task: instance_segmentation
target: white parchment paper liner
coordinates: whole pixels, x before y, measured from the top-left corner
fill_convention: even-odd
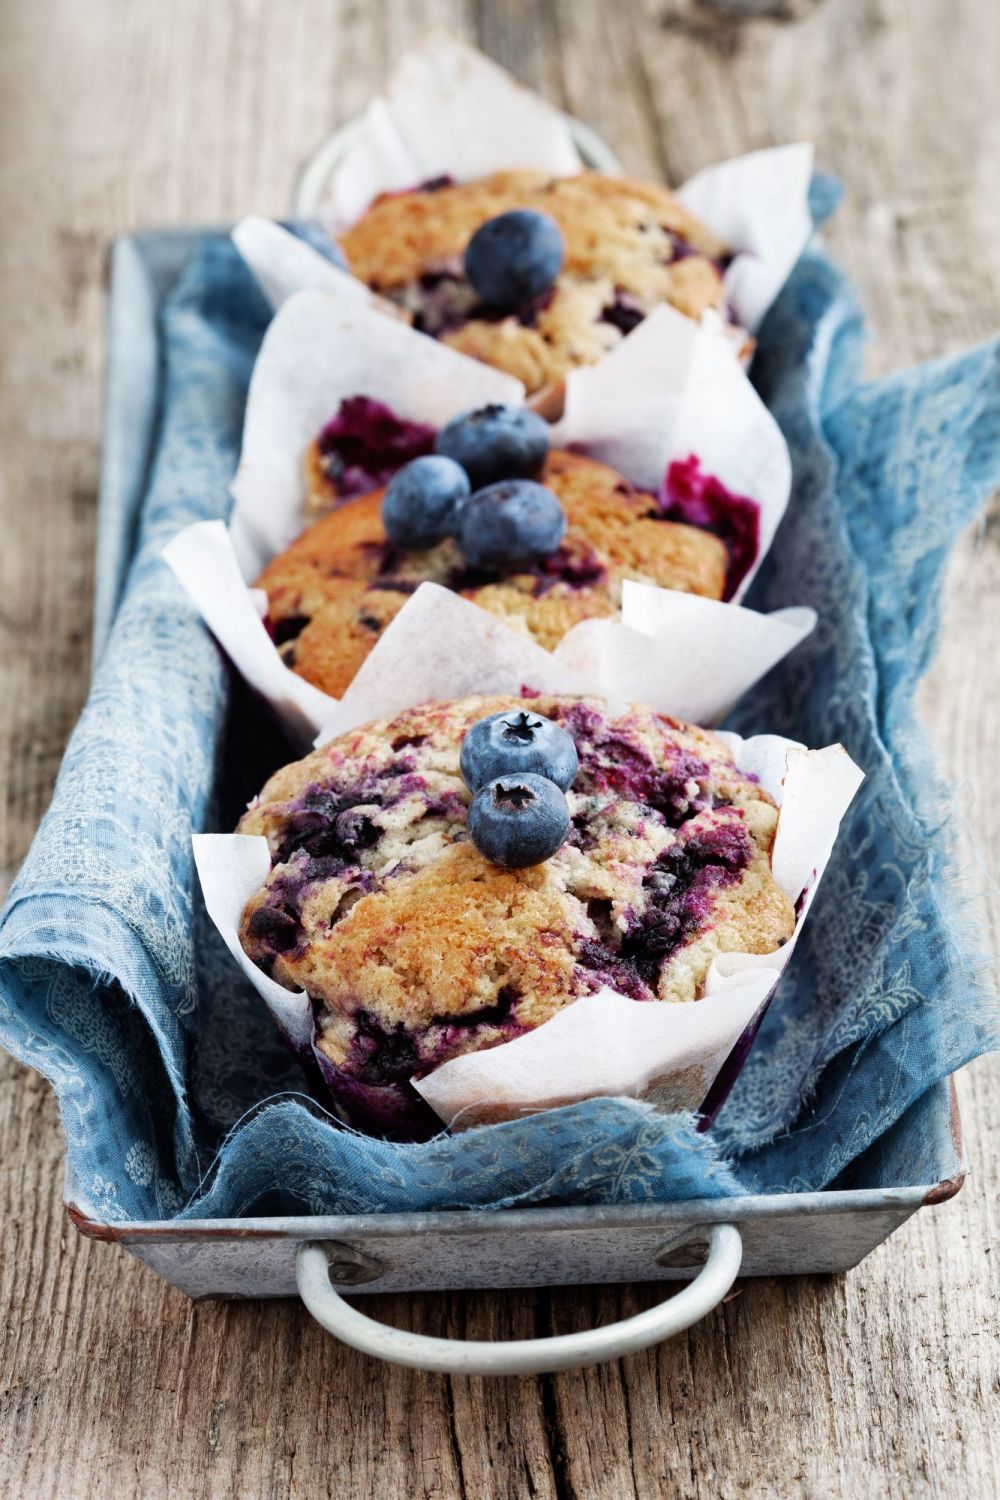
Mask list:
[[[781,807],[772,860],[774,878],[797,907],[796,935],[771,955],[721,954],[710,968],[702,1000],[682,1004],[637,1002],[608,991],[573,1004],[536,1031],[488,1051],[448,1061],[414,1085],[446,1123],[469,1124],[601,1093],[651,1097],[671,1108],[695,1108],[703,1100],[724,1060],[770,995],[789,958],[834,843],[840,821],[863,777],[840,745],[812,751],[778,736],[725,736],[741,768],[756,775]],[[488,614],[442,590],[443,600],[424,603],[423,651],[414,656],[412,643],[403,642],[405,673],[387,652],[385,670],[358,675],[330,730],[336,733],[431,698],[450,699],[472,692],[517,694],[522,663],[510,653],[509,635]],[[239,945],[238,925],[245,902],[263,883],[271,864],[265,839],[238,835],[205,835],[195,839],[195,857],[209,913],[238,963],[297,1047],[312,1045],[312,1015],[307,996],[286,991],[254,966]],[[551,693],[589,693],[608,698],[613,708],[622,696],[617,666],[597,658],[567,664],[549,657],[547,679],[529,683]],[[468,611],[466,635],[456,638],[451,608]],[[653,690],[643,699],[659,711],[668,708]]]
[[[173,538],[163,555],[245,680],[265,698],[299,742],[305,743],[338,714],[337,702],[285,667],[262,622],[267,599],[246,586],[306,525],[304,449],[346,396],[375,395],[405,419],[440,425],[457,411],[495,399],[516,404],[524,398],[521,384],[377,314],[354,296],[304,292],[288,301],[269,328],[251,380],[240,465],[232,487],[235,503],[228,530],[219,522],[197,523]],[[567,383],[566,412],[553,437],[610,462],[636,484],[656,491],[671,460],[696,457],[702,469],[760,506],[760,559],[770,544],[787,502],[791,479],[788,449],[772,418],[715,333],[663,307],[603,364],[574,373]],[[565,669],[600,658],[610,681],[621,682],[631,697],[644,697],[650,683],[671,712],[712,723],[814,627],[814,611],[796,608],[767,615],[669,590],[629,582],[625,587],[621,620],[587,620],[570,631],[554,655]],[[477,607],[426,584],[404,606],[361,670],[366,681],[390,682],[402,649],[419,646],[432,602],[461,640]],[[553,658],[523,635],[495,620],[492,627],[524,680],[543,686]],[[677,324],[675,339],[657,336],[662,323]]]
[[[559,177],[581,171],[582,165],[566,117],[476,49],[440,29],[429,34],[398,61],[383,90],[371,99],[349,144],[329,180],[323,218],[335,232],[355,222],[379,193],[406,189],[445,173],[463,182],[511,167],[533,168]]]
[[[721,720],[738,699],[813,630],[816,612],[802,606],[765,614],[631,581],[624,583],[622,620],[587,620],[572,628],[552,654],[480,607],[437,585],[423,583],[382,634],[340,701],[328,695],[285,666],[263,623],[267,595],[245,586],[224,523],[207,521],[185,529],[168,546],[163,555],[200,608],[205,621],[245,681],[266,700],[296,744],[303,748],[324,730],[336,732],[355,717],[357,702],[377,702],[376,717],[394,714],[413,701],[436,696],[433,684],[440,664],[447,661],[462,681],[461,693],[479,693],[477,660],[466,653],[467,643],[478,633],[488,634],[507,664],[502,690],[516,694],[524,686],[554,692],[553,682],[598,668],[615,691],[615,701],[654,700],[675,716],[710,724]],[[410,684],[422,684],[418,699],[410,699]]]
[[[582,169],[566,117],[467,44],[437,32],[400,60],[383,92],[373,98],[330,178],[322,216],[334,235],[355,222],[379,193],[408,188],[445,173],[461,183],[506,168],[534,168],[555,175],[569,175]],[[807,198],[813,159],[812,145],[800,143],[755,152],[705,169],[676,191],[683,204],[736,253],[724,276],[727,302],[740,326],[755,333],[813,231]],[[271,224],[269,235],[257,218],[242,221],[233,237],[274,307],[297,289],[326,286],[339,273],[319,254]],[[280,238],[300,246],[278,249]]]

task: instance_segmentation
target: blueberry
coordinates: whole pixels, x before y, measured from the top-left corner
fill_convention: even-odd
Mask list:
[[[439,433],[435,445],[436,451],[456,461],[466,470],[474,491],[504,478],[535,478],[544,466],[548,452],[548,426],[542,418],[526,408],[494,404],[453,418]]]
[[[429,455],[414,459],[398,470],[387,485],[382,502],[382,519],[388,538],[399,547],[420,551],[432,546],[454,531],[470,492],[469,481],[464,469],[447,457]]]
[[[556,495],[544,486],[528,480],[511,480],[498,483],[476,492],[463,508],[456,532],[458,544],[467,562],[477,568],[500,571],[529,565],[550,555],[557,550],[566,530],[566,516]]]
[[[476,230],[466,247],[464,263],[466,277],[479,297],[490,306],[501,311],[512,312],[544,293],[558,276],[564,257],[563,239],[558,225],[550,216],[532,210],[515,209],[489,219]]]
[[[463,739],[460,756],[461,773],[469,789],[475,792],[487,782],[499,776],[529,773],[547,778],[565,792],[577,773],[579,762],[573,738],[557,724],[544,716],[522,709],[514,708],[488,716],[473,725]]]
[[[544,777],[531,774],[515,774],[496,777],[478,790],[469,809],[467,825],[472,842],[480,853],[492,863],[508,868],[520,868],[539,863],[553,855],[566,839],[571,824],[566,797],[556,784]]]

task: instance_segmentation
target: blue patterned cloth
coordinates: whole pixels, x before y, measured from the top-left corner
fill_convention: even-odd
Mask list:
[[[803,257],[763,330],[753,376],[786,432],[796,467],[794,500],[750,601],[761,608],[809,602],[820,610],[820,627],[734,717],[742,733],[774,729],[817,745],[841,739],[869,777],[848,818],[800,945],[736,1087],[712,1131],[625,1100],[602,1100],[415,1146],[386,1145],[338,1127],[310,1100],[259,999],[236,971],[197,901],[189,835],[202,827],[232,828],[241,802],[285,754],[237,685],[159,556],[166,539],[190,521],[225,516],[238,449],[245,392],[267,313],[227,238],[205,233],[179,247],[148,236],[140,239],[162,375],[143,430],[156,431],[151,464],[133,453],[104,507],[114,519],[100,615],[116,615],[44,822],[10,894],[0,929],[0,1041],[51,1080],[59,1098],[72,1171],[83,1199],[109,1220],[592,1202],[654,1201],[819,1187],[843,1180],[860,1160],[884,1176],[914,1152],[942,1078],[998,1041],[998,1005],[979,988],[946,878],[948,804],[913,716],[913,692],[935,645],[940,575],[951,544],[1000,480],[1000,348],[996,345],[865,386],[857,380],[863,324],[849,286],[817,248]],[[134,536],[134,557],[114,548],[126,518]]]

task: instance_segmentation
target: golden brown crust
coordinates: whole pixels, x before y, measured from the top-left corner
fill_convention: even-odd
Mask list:
[[[352,271],[376,291],[399,302],[413,320],[459,350],[518,376],[530,392],[559,382],[570,368],[594,362],[621,341],[622,329],[603,315],[623,293],[634,312],[645,315],[664,302],[696,320],[707,309],[723,306],[722,270],[729,250],[661,186],[590,171],[557,179],[535,171],[503,171],[475,182],[384,196],[340,239]],[[464,317],[475,308],[472,294],[463,295],[462,257],[471,234],[488,219],[515,206],[539,209],[557,220],[565,242],[565,261],[552,296],[531,310],[530,317]],[[420,278],[447,276],[457,315],[437,330],[421,316],[433,291]]]
[[[607,466],[568,452],[552,451],[540,479],[559,497],[569,521],[566,537],[549,574],[544,569],[503,577],[470,575],[453,540],[421,553],[390,553],[381,518],[382,490],[346,502],[319,520],[264,570],[256,584],[269,594],[269,618],[285,658],[295,671],[335,697],[341,695],[381,633],[421,581],[450,586],[551,650],[579,620],[612,616],[620,608],[622,580],[629,578],[720,600],[724,591],[728,555],[722,541],[704,530],[654,518],[655,501]],[[289,622],[307,621],[291,638]]]
[[[657,185],[592,171],[556,178],[532,170],[508,170],[468,183],[380,196],[358,223],[339,236],[353,272],[381,291],[416,280],[429,265],[463,252],[470,236],[485,220],[514,207],[538,207],[557,221],[565,241],[565,271],[589,280],[598,272],[615,278],[633,262],[646,275],[650,258],[645,238],[653,225],[667,227],[705,257],[715,261],[728,254],[728,247],[699,223],[668,190]]]

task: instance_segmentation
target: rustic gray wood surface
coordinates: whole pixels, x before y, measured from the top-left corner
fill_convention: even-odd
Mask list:
[[[861,285],[872,320],[872,373],[956,349],[1000,330],[999,7],[974,0],[616,0],[289,0],[173,0],[7,0],[0,9],[0,641],[0,856],[8,879],[28,847],[86,690],[102,371],[105,249],[112,234],[138,226],[286,210],[296,166],[332,125],[361,106],[394,57],[432,22],[459,30],[603,133],[629,168],[679,181],[704,164],[745,149],[809,136],[848,192],[828,239]],[[117,1249],[80,1240],[61,1212],[61,1144],[54,1102],[42,1080],[6,1062],[0,1068],[0,1493],[13,1496],[541,1496],[987,1496],[998,1492],[997,1185],[1000,1178],[1000,1065],[984,1061],[960,1081],[973,1178],[955,1203],[922,1214],[847,1278],[745,1284],[719,1312],[673,1344],[609,1367],[551,1378],[493,1383],[419,1376],[379,1366],[334,1345],[294,1304],[191,1304]],[[1000,906],[992,880],[1000,838],[996,640],[1000,637],[1000,511],[997,507],[956,556],[943,645],[922,697],[928,726],[959,795],[962,866],[987,951],[997,952]],[[657,1292],[642,1288],[380,1298],[378,1314],[425,1331],[494,1338],[580,1328],[650,1305]]]

